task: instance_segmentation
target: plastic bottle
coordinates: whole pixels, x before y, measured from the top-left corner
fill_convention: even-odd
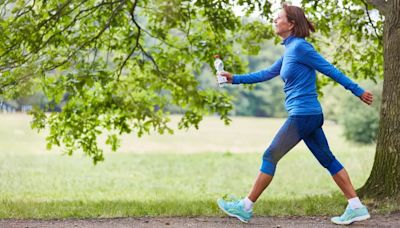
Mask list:
[[[224,72],[224,66],[223,62],[218,54],[213,57],[215,58],[214,65],[217,74],[216,74],[219,87],[225,87],[223,86],[227,83],[227,79],[226,77],[221,75],[222,72]]]

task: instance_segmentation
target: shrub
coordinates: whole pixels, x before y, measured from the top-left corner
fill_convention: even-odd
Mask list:
[[[344,126],[344,135],[346,139],[354,142],[367,144],[370,143],[375,143],[377,135],[379,126],[379,109],[381,101],[381,93],[382,83],[379,83],[375,85],[367,84],[364,88],[371,91],[374,95],[374,101],[372,105],[368,106],[353,96],[351,97],[347,97],[341,102],[342,108],[338,118],[340,123]]]

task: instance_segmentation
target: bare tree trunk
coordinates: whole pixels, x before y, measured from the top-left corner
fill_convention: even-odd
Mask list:
[[[386,1],[384,29],[384,81],[380,114],[380,122],[375,159],[370,176],[364,186],[358,190],[359,196],[377,199],[392,198],[400,198],[400,0]]]

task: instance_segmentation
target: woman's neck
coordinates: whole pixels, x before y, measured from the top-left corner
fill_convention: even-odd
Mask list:
[[[290,36],[291,34],[289,31],[288,33],[282,34],[281,35],[282,40],[284,40]]]

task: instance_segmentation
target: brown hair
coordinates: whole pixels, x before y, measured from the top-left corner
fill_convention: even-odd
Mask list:
[[[283,3],[282,6],[286,13],[287,18],[289,22],[294,23],[294,27],[292,32],[292,36],[293,35],[297,37],[306,37],[310,35],[310,31],[315,33],[315,29],[313,25],[306,17],[302,8],[295,6],[290,5],[286,3]]]

